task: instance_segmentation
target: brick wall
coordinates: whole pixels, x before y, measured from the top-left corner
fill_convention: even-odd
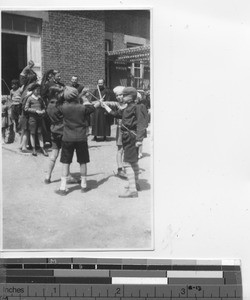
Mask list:
[[[43,22],[42,31],[42,66],[43,72],[49,69],[53,68],[61,71],[62,82],[69,84],[70,80],[73,75],[78,75],[80,83],[91,88],[95,88],[98,78],[104,78],[105,74],[105,56],[104,47],[105,32],[104,13],[100,11],[83,11],[79,12],[69,11],[49,11],[49,22]]]

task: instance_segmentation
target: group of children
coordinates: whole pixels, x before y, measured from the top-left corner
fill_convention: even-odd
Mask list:
[[[90,93],[87,89],[83,88],[80,93],[75,87],[65,86],[55,79],[61,74],[57,71],[47,72],[42,91],[36,80],[25,85],[24,78],[32,68],[32,62],[21,74],[20,79],[23,83],[20,88],[18,79],[12,81],[10,96],[11,96],[11,117],[17,131],[21,132],[21,151],[26,153],[29,137],[32,150],[32,155],[37,157],[36,146],[37,139],[42,152],[46,157],[48,154],[44,147],[43,130],[45,127],[45,116],[49,119],[50,129],[50,139],[52,151],[49,158],[48,171],[44,181],[47,184],[51,183],[51,177],[57,159],[61,150],[60,162],[62,163],[62,170],[60,188],[55,192],[60,195],[68,195],[67,183],[77,183],[78,181],[70,175],[70,166],[75,151],[80,168],[81,181],[80,179],[81,191],[84,193],[88,191],[87,180],[87,164],[90,160],[87,140],[89,136],[87,132],[89,116],[94,112],[96,107],[103,107],[106,111],[117,119],[117,130],[116,135],[117,153],[116,157],[118,169],[117,175],[121,178],[127,179],[129,184],[124,193],[118,197],[125,198],[133,198],[138,197],[138,192],[140,188],[138,181],[139,172],[138,159],[139,159],[143,140],[146,136],[146,131],[149,119],[146,107],[136,102],[141,97],[135,88],[118,86],[113,90],[116,96],[117,102],[108,102],[101,98],[95,101],[90,101]],[[2,104],[2,122],[4,120],[3,115],[6,114],[6,106]],[[3,133],[3,122],[2,124],[2,135]]]
[[[138,149],[142,142],[145,135],[148,122],[148,116],[145,107],[136,103],[137,95],[136,89],[131,87],[117,87],[114,91],[117,97],[118,102],[106,102],[101,99],[91,102],[88,97],[88,90],[84,88],[80,94],[75,88],[66,86],[64,89],[56,88],[52,88],[53,97],[48,105],[47,112],[51,120],[52,144],[52,153],[50,157],[48,172],[44,183],[50,184],[52,172],[61,148],[61,154],[60,161],[62,164],[62,170],[60,188],[55,192],[60,195],[67,195],[68,191],[67,186],[68,182],[72,183],[74,180],[70,174],[70,166],[75,151],[80,168],[81,181],[80,179],[81,192],[85,193],[89,190],[87,183],[87,165],[90,161],[88,146],[87,123],[86,121],[90,114],[94,112],[95,108],[102,106],[107,112],[117,118],[121,119],[117,126],[117,133],[116,138],[118,151],[117,156],[118,171],[120,176],[127,179],[129,184],[124,193],[118,196],[122,198],[133,198],[138,197],[138,192],[140,188],[138,181],[139,174],[138,157]]]

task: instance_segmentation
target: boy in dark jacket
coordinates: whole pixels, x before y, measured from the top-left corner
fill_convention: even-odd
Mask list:
[[[138,106],[135,102],[137,95],[137,90],[132,87],[127,87],[123,89],[123,102],[127,104],[127,106],[125,109],[114,112],[102,101],[102,105],[108,113],[110,113],[116,117],[122,119],[121,132],[122,130],[122,143],[124,151],[124,166],[129,183],[129,186],[125,193],[118,196],[121,198],[133,198],[138,197],[138,191],[140,188],[138,182],[139,171],[138,160],[138,148],[142,143],[144,137],[145,129],[147,125],[147,121],[142,111],[141,106]]]
[[[66,195],[68,190],[67,191],[66,184],[67,178],[69,174],[69,168],[73,157],[74,151],[76,151],[77,161],[80,165],[81,183],[81,192],[88,192],[86,179],[87,173],[87,163],[90,161],[87,140],[87,136],[86,131],[87,127],[86,118],[95,110],[95,106],[90,103],[85,103],[85,105],[80,104],[78,97],[78,92],[75,88],[66,86],[63,94],[65,102],[60,109],[63,115],[64,121],[62,144],[62,148],[61,157],[60,161],[63,165],[61,181],[61,185],[59,189],[55,192],[60,195]],[[97,102],[95,105],[98,106]]]

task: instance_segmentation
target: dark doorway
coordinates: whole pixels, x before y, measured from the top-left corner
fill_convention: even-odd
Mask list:
[[[2,95],[8,95],[9,91],[6,85],[6,83],[10,89],[11,79],[19,79],[19,75],[24,67],[26,66],[27,62],[27,36],[21,35],[10,34],[2,33],[2,84]]]

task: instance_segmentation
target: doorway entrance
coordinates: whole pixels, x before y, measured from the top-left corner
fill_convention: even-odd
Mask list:
[[[19,79],[19,76],[24,67],[27,65],[27,36],[23,35],[19,35],[13,34],[2,33],[2,84],[2,95],[8,95],[12,79]]]

